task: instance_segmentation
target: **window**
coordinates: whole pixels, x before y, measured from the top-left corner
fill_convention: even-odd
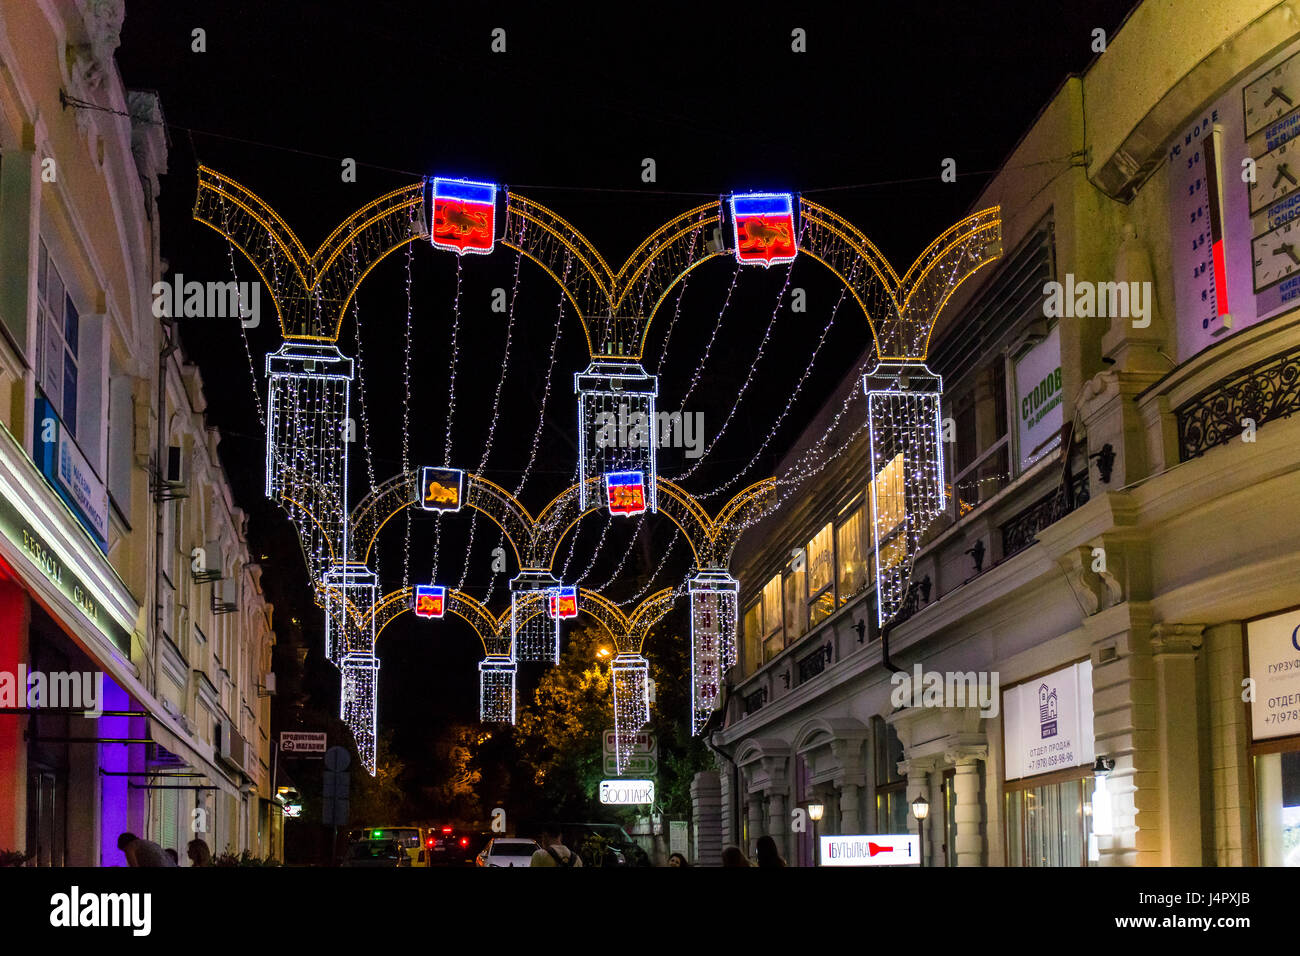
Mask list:
[[[806,632],[807,616],[805,609],[806,593],[805,587],[807,574],[806,565],[799,570],[790,570],[784,578],[785,620],[786,644],[792,643]]]
[[[37,294],[38,312],[39,383],[43,392],[58,414],[68,434],[75,437],[77,433],[79,366],[78,355],[80,332],[80,317],[57,269],[50,260],[43,239],[39,245]]]
[[[781,579],[779,574],[774,576],[763,589],[764,651],[763,662],[769,661],[783,649],[783,625]]]
[[[908,830],[908,817],[910,810],[906,792],[907,778],[898,772],[898,764],[903,758],[903,749],[895,729],[878,716],[873,718],[877,823],[878,832],[892,834],[906,834]]]
[[[744,675],[748,676],[756,671],[762,663],[761,648],[762,641],[763,607],[761,595],[745,612],[743,623],[744,655]]]
[[[838,602],[841,607],[869,585],[871,577],[870,559],[871,549],[867,537],[867,528],[864,505],[860,504],[836,527],[836,547],[838,575]]]
[[[996,360],[976,372],[970,385],[954,394],[949,407],[955,426],[955,445],[951,473],[955,516],[959,518],[995,494],[1009,482],[1009,441],[1005,357],[999,356]]]
[[[1072,777],[1053,783],[1032,783],[1043,778],[1031,778],[1029,783],[1018,781],[1008,785],[1006,795],[1007,861],[1009,866],[1072,867],[1089,865],[1088,852],[1091,829],[1091,790],[1094,780],[1087,769],[1069,772]]]
[[[899,453],[873,478],[873,498],[876,536],[880,542],[880,559],[883,567],[892,567],[906,556],[906,541],[902,534],[905,521],[905,498],[903,454]]]
[[[813,627],[831,614],[835,607],[834,590],[834,577],[833,526],[828,522],[807,545],[808,623]]]

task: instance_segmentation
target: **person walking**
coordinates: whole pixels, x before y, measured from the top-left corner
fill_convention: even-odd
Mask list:
[[[775,841],[769,834],[759,837],[756,846],[757,867],[784,867],[788,864],[779,854]]]
[[[690,864],[682,853],[678,852],[674,852],[669,856],[667,864],[669,867],[688,868]]]
[[[178,865],[170,859],[158,843],[140,838],[129,832],[123,832],[118,839],[118,848],[122,850],[130,867],[153,868],[163,868]]]
[[[530,867],[582,867],[582,861],[578,854],[561,843],[560,835],[544,830],[538,836],[539,849],[531,856]]]

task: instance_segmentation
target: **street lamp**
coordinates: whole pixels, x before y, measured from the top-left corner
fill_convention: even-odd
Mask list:
[[[818,839],[817,832],[817,824],[822,818],[824,814],[824,805],[820,803],[810,803],[808,806],[808,814],[813,823],[813,840],[814,866],[820,866]]]
[[[919,865],[924,867],[924,821],[928,814],[929,804],[923,795],[919,795],[910,805],[914,816],[918,822],[918,840],[920,848],[919,857]]]

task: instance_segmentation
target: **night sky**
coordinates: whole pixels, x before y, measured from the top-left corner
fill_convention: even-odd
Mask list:
[[[696,4],[677,17],[664,4],[630,5],[616,15],[583,15],[549,3],[518,13],[500,4],[208,2],[129,0],[118,60],[127,87],[158,90],[171,131],[170,171],[162,185],[162,251],[172,270],[201,281],[231,279],[225,240],[191,219],[199,161],[237,179],[276,209],[311,250],[346,216],[375,197],[430,174],[498,182],[552,208],[589,236],[615,269],[647,233],[675,214],[736,189],[802,191],[861,227],[901,272],[935,235],[962,216],[1062,81],[1089,63],[1092,29],[1115,32],[1132,0],[1047,5],[1038,0],[937,4],[792,5],[784,18],[764,8]],[[755,375],[726,434],[684,485],[694,493],[711,490],[751,459],[791,395],[840,296],[840,286],[816,263],[796,260],[789,285],[806,290],[808,312],[796,315],[780,297],[787,267],[743,271],[687,410],[703,412],[706,435],[717,433],[751,372]],[[408,256],[395,251],[362,284],[359,296],[365,383],[353,383],[353,416],[364,386],[373,471],[381,482],[402,468],[403,406],[409,411],[410,462],[443,463],[456,260],[425,242],[410,257],[412,331],[409,399],[405,381]],[[318,666],[322,628],[291,527],[262,496],[264,439],[238,325],[232,320],[181,320],[184,349],[202,368],[210,410],[238,502],[251,514],[251,536],[279,615],[299,614]],[[403,615],[383,633],[380,722],[411,738],[442,719],[476,720],[479,644],[458,618],[435,625]],[[494,287],[513,288],[516,254],[500,247],[491,257],[467,256],[462,266],[452,465],[478,471],[503,362],[507,316],[489,310]],[[559,287],[526,259],[521,266],[510,354],[487,477],[513,490],[530,458],[556,325]],[[720,257],[692,274],[673,325],[674,295],[656,317],[643,364],[661,372],[659,410],[679,409],[732,282],[733,260]],[[628,558],[609,595],[630,596],[673,546],[653,589],[680,582],[690,553],[666,520],[617,520],[592,561],[606,519],[593,515],[581,527],[564,582],[602,583]],[[588,363],[580,326],[565,311],[534,468],[520,498],[533,514],[574,479],[577,450],[573,374]],[[763,455],[731,492],[765,476],[868,344],[866,320],[847,304],[840,309],[795,406]],[[444,522],[438,583],[456,585],[464,567],[469,516]],[[464,590],[484,598],[499,532],[478,522]],[[380,543],[385,591],[404,581],[406,524],[393,520]],[[410,579],[427,580],[432,568],[432,521],[417,517],[410,529]],[[248,334],[264,400],[263,355],[281,344],[272,309],[263,296],[263,322]],[[370,488],[364,442],[351,455],[353,504]],[[692,463],[673,450],[661,453],[661,472],[673,477]],[[496,580],[491,609],[502,608],[513,566]],[[356,327],[349,316],[339,347],[356,357]],[[507,53],[490,52],[492,28],[506,29]],[[791,29],[807,31],[807,53],[791,53]],[[956,184],[938,179],[945,156],[957,161]],[[341,180],[342,158],[357,160],[357,182]],[[657,183],[641,182],[641,161],[656,160]],[[194,28],[206,30],[206,53],[190,51]],[[239,278],[256,277],[236,252]],[[711,513],[730,495],[709,499]]]

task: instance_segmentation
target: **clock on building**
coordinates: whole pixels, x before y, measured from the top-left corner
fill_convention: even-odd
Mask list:
[[[1264,127],[1300,107],[1300,53],[1289,58],[1244,87],[1243,94],[1245,118],[1245,136],[1249,138]]]
[[[1253,239],[1252,244],[1252,253],[1254,288],[1257,292],[1300,272],[1300,231],[1294,230],[1295,222],[1286,222]]]

